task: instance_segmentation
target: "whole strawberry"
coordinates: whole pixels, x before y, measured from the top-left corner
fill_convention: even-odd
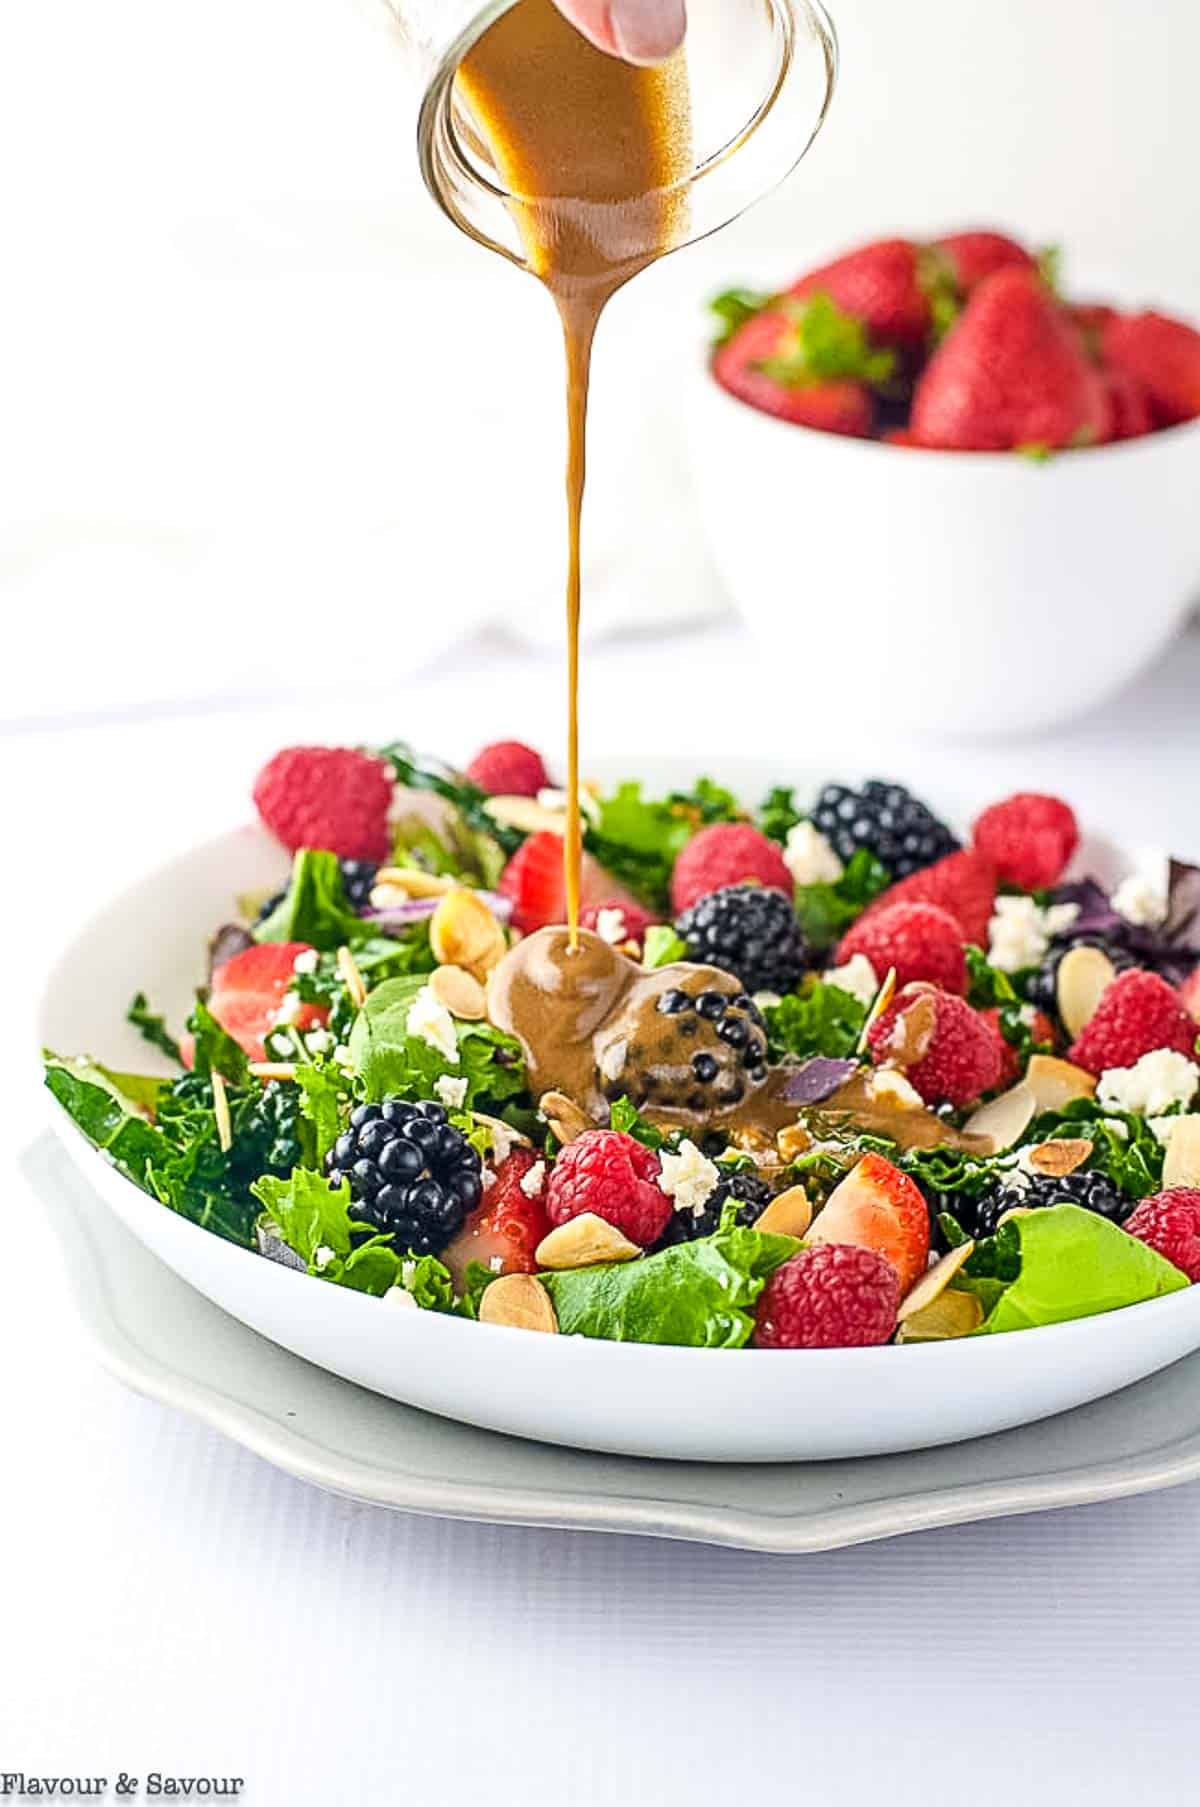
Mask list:
[[[906,986],[870,1029],[868,1041],[875,1063],[898,1067],[927,1104],[966,1107],[1000,1084],[1006,1063],[994,1028],[963,1000],[930,986],[917,984]]]
[[[1030,448],[1049,450],[1100,443],[1109,436],[1110,416],[1104,381],[1087,356],[1077,329],[1039,275],[1031,270],[1008,267],[987,278],[974,293],[962,315],[930,361],[915,389],[910,426],[917,441],[926,447],[956,450],[1000,451]]]
[[[963,296],[968,296],[988,277],[1005,268],[1036,269],[1035,260],[1020,244],[1006,235],[990,230],[969,230],[938,239],[932,248],[946,261],[956,287]]]
[[[934,313],[924,277],[921,247],[899,238],[872,242],[803,276],[788,292],[801,299],[818,294],[827,295],[841,311],[861,321],[876,342],[909,351],[921,348],[930,330]]]
[[[551,1222],[558,1226],[586,1212],[603,1218],[645,1249],[658,1242],[672,1216],[673,1204],[658,1184],[661,1168],[658,1156],[629,1135],[610,1130],[597,1129],[586,1131],[563,1149],[554,1164],[546,1191],[546,1210]]]
[[[860,919],[862,923],[900,902],[926,902],[936,905],[954,917],[960,925],[964,941],[983,947],[987,947],[989,923],[994,910],[996,893],[996,875],[991,863],[975,850],[968,849],[950,854],[890,887],[870,906]]]
[[[779,845],[748,823],[716,823],[702,829],[682,848],[672,873],[671,898],[674,914],[680,915],[703,897],[726,888],[754,883],[792,895],[795,883]]]
[[[1133,377],[1147,394],[1156,424],[1164,428],[1200,417],[1200,332],[1182,322],[1153,311],[1131,316],[1114,316],[1103,328],[1101,339],[1102,356],[1106,364]]]
[[[1195,1059],[1198,1027],[1179,995],[1161,976],[1139,968],[1121,973],[1104,991],[1094,1014],[1068,1053],[1071,1062],[1098,1076],[1107,1070],[1131,1067],[1145,1054],[1166,1048]]]
[[[536,797],[540,791],[548,787],[549,782],[542,756],[534,749],[516,740],[490,744],[481,750],[466,769],[466,777],[489,795]]]
[[[759,1349],[833,1348],[878,1346],[887,1343],[895,1330],[901,1291],[894,1268],[883,1256],[866,1247],[829,1243],[803,1250],[775,1271],[764,1289],[757,1306],[754,1342]]]
[[[1000,881],[1030,891],[1051,887],[1061,879],[1080,841],[1077,819],[1069,805],[1054,796],[1032,793],[1019,793],[986,809],[975,822],[973,837],[975,849],[993,865]]]
[[[836,965],[844,965],[856,955],[864,955],[879,975],[894,968],[898,986],[915,981],[929,981],[953,993],[964,994],[968,986],[963,932],[957,919],[944,909],[931,903],[900,901],[860,919],[843,938],[836,952]]]
[[[379,862],[386,860],[390,849],[388,818],[395,778],[384,761],[356,749],[301,746],[281,750],[262,769],[254,785],[253,797],[264,825],[291,851],[303,848],[329,850],[343,858]]]
[[[797,327],[780,311],[767,311],[750,318],[713,356],[713,375],[727,392],[756,409],[791,423],[846,436],[863,437],[870,435],[873,418],[873,403],[867,386],[856,377],[820,377],[797,354]]]
[[[1127,1232],[1153,1249],[1178,1268],[1194,1283],[1200,1283],[1200,1190],[1189,1188],[1174,1188],[1141,1202],[1123,1226]]]

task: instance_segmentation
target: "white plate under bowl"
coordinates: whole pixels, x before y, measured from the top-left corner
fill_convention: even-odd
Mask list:
[[[700,1350],[545,1337],[431,1314],[401,1313],[385,1303],[297,1274],[223,1241],[158,1205],[115,1171],[55,1105],[52,1120],[94,1191],[133,1233],[183,1279],[251,1328],[320,1367],[396,1400],[483,1427],[550,1442],[618,1454],[701,1461],[780,1462],[868,1456],[933,1447],[1033,1422],[1112,1393],[1200,1349],[1200,1288],[1080,1322],[1011,1335],[897,1348],[789,1352]],[[287,864],[262,831],[249,827],[208,842],[160,869],[99,913],[69,947],[50,979],[39,1024],[43,1044],[62,1052],[90,1052],[118,1068],[147,1063],[123,1020],[129,997],[140,988],[178,1016],[200,972],[205,939],[238,894],[280,879]],[[782,774],[748,764],[714,774],[755,799]],[[656,788],[680,782],[682,767],[624,761]],[[1100,847],[1096,858],[1108,868],[1115,855]]]
[[[165,1267],[107,1210],[54,1137],[46,1134],[22,1157],[22,1171],[59,1237],[73,1295],[92,1348],[107,1370],[139,1393],[189,1413],[280,1469],[309,1483],[374,1506],[469,1520],[683,1539],[782,1554],[809,1553],[946,1525],[1115,1499],[1200,1479],[1200,1354],[1091,1406],[998,1435],[923,1452],[791,1465],[683,1463],[600,1455],[502,1436],[406,1407],[316,1369],[230,1318]]]

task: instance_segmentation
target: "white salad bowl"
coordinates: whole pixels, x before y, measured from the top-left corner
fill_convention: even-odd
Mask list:
[[[145,1195],[111,1166],[46,1094],[56,1130],[100,1201],[171,1269],[233,1317],[320,1367],[390,1398],[475,1425],[547,1442],[618,1454],[718,1462],[818,1460],[881,1454],[951,1443],[1041,1419],[1113,1393],[1200,1348],[1200,1287],[1091,1319],[1032,1331],[938,1344],[826,1351],[701,1350],[548,1337],[398,1307],[287,1269],[197,1227]],[[208,842],[155,871],[97,914],[66,951],[48,982],[39,1027],[42,1044],[63,1054],[89,1052],[118,1070],[152,1071],[156,1056],[123,1020],[130,996],[144,989],[172,1021],[181,1023],[202,970],[207,937],[231,912],[235,895],[283,882],[288,863],[263,830],[246,827]],[[717,774],[747,798],[761,795],[780,775],[747,763]],[[663,789],[695,776],[681,764],[623,764]],[[1087,861],[1106,880],[1120,870],[1120,854],[1097,842]]]
[[[1035,461],[1013,454],[935,452],[837,436],[776,420],[731,397],[712,379],[707,359],[691,379],[688,441],[703,528],[714,563],[730,596],[809,716],[822,708],[822,687],[803,681],[815,664],[829,681],[824,694],[843,709],[851,676],[855,709],[898,712],[908,734],[932,738],[1004,735],[1043,728],[1077,716],[1119,690],[1162,650],[1200,596],[1200,421],[1135,441]]]

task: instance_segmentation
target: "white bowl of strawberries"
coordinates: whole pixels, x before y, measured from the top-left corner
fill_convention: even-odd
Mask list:
[[[897,239],[866,246],[771,295],[732,291],[715,304],[725,329],[695,389],[691,450],[705,528],[717,569],[753,631],[770,645],[776,670],[808,655],[827,621],[854,622],[856,696],[865,708],[902,695],[908,728],[952,736],[1029,731],[1081,713],[1121,687],[1164,647],[1200,593],[1200,331],[1166,315],[1063,301],[1030,251],[1001,234],[971,231],[924,246]]]

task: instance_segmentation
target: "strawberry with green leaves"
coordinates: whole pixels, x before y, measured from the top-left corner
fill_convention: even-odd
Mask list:
[[[829,298],[843,314],[858,320],[877,343],[907,352],[920,350],[934,325],[934,305],[930,267],[921,247],[904,239],[877,240],[813,271],[800,279],[789,291],[790,297],[801,300],[820,295]]]
[[[1088,359],[1078,330],[1040,275],[1031,269],[1004,268],[986,279],[971,297],[961,317],[928,364],[915,390],[910,427],[916,442],[928,448],[983,451],[1034,450],[1049,451],[1102,443],[1111,435],[1111,407],[1102,375]]]
[[[713,370],[717,381],[734,397],[778,418],[817,429],[854,437],[869,436],[873,422],[872,387],[884,386],[894,373],[895,354],[875,348],[861,322],[846,315],[825,295],[815,295],[805,303],[782,298],[746,319],[714,353]]]

